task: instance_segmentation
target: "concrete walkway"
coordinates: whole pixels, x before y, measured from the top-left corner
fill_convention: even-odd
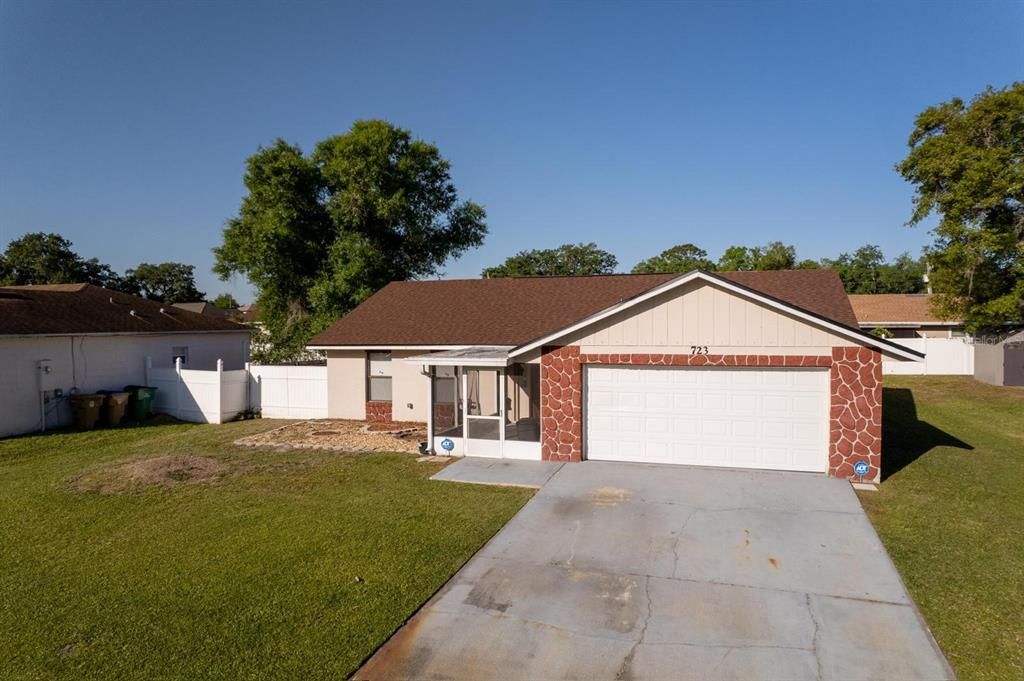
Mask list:
[[[542,487],[564,464],[557,462],[535,461],[472,457],[464,457],[446,467],[433,476],[431,480],[538,488]]]
[[[735,679],[936,681],[953,675],[909,598],[902,583],[848,483],[814,475],[588,462],[561,467],[539,493],[423,608],[356,673],[358,679]]]

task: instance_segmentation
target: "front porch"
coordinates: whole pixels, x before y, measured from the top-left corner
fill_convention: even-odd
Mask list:
[[[421,365],[421,373],[429,377],[427,440],[431,453],[478,457],[541,460],[540,430],[540,365],[535,363],[512,363],[508,358],[509,346],[482,346],[410,357],[404,361]]]

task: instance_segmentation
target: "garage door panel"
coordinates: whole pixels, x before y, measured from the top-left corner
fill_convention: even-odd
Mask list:
[[[815,471],[825,472],[827,465],[828,372],[823,370],[656,367],[587,367],[584,387],[586,394],[586,454],[588,458],[615,460]]]

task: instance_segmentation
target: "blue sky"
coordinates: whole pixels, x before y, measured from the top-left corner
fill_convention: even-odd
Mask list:
[[[140,262],[181,261],[197,265],[197,282],[210,296],[228,290],[245,302],[251,295],[245,281],[220,282],[210,271],[223,224],[239,207],[245,158],[278,136],[309,149],[319,140],[344,131],[358,118],[384,118],[441,147],[461,194],[487,207],[490,234],[484,246],[445,266],[445,276],[471,276],[518,250],[591,240],[618,256],[622,270],[676,243],[695,242],[716,258],[726,246],[780,240],[796,245],[800,257],[820,258],[875,242],[889,255],[919,251],[930,239],[925,228],[906,228],[913,192],[892,169],[903,156],[914,115],[932,104],[1024,78],[1024,3],[828,3],[542,4],[134,2],[0,2],[0,246],[28,231],[57,231],[73,241],[77,251],[123,270]]]

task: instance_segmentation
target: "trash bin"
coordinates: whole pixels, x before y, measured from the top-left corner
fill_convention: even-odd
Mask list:
[[[150,415],[152,403],[157,388],[148,386],[136,385],[128,385],[124,387],[124,391],[129,393],[130,395],[127,407],[127,418],[132,421],[143,421]]]
[[[96,394],[78,394],[70,397],[75,427],[81,430],[90,430],[94,428],[100,415],[101,406],[105,400],[104,396]]]
[[[105,398],[101,412],[103,421],[107,424],[113,426],[119,425],[125,415],[128,404],[131,394],[127,392],[108,390],[102,390],[97,393],[106,397]]]

